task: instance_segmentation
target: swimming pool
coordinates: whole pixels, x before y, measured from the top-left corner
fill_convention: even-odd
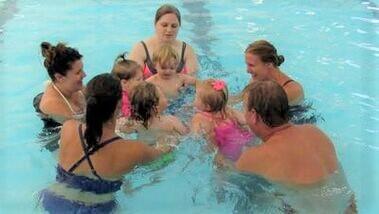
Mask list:
[[[281,68],[294,78],[303,83],[307,97],[325,120],[318,124],[334,141],[339,158],[345,170],[346,175],[357,197],[359,212],[364,213],[376,213],[379,207],[375,202],[379,200],[379,132],[379,97],[378,93],[379,71],[379,1],[340,0],[303,2],[299,0],[287,1],[266,1],[262,0],[238,1],[177,0],[172,2],[182,11],[183,24],[179,37],[193,46],[198,53],[203,70],[199,76],[223,77],[228,81],[231,91],[236,92],[244,86],[249,77],[245,70],[243,51],[247,44],[256,39],[265,38],[271,41],[287,59]],[[36,207],[36,193],[54,180],[56,160],[50,152],[41,149],[34,141],[43,124],[35,117],[31,98],[43,89],[43,82],[48,79],[39,51],[40,41],[64,41],[77,48],[83,53],[87,81],[96,74],[109,71],[116,54],[130,49],[132,44],[152,34],[153,28],[153,15],[157,7],[166,1],[134,1],[86,0],[69,3],[65,1],[17,1],[0,1],[0,87],[1,113],[0,154],[1,188],[0,212],[15,213],[22,211],[33,213],[40,211]],[[165,213],[198,213],[231,213],[236,203],[233,199],[222,202],[217,200],[212,187],[214,175],[211,158],[201,151],[199,144],[183,143],[177,153],[177,160],[162,170],[151,172],[140,170],[131,176],[133,185],[144,187],[131,192],[119,192],[117,196],[122,210],[132,213],[147,213],[152,210]]]

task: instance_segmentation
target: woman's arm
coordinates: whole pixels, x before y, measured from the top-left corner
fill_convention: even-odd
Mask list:
[[[142,42],[137,42],[139,43],[135,44],[128,56],[128,59],[132,60],[136,62],[143,68],[145,60],[146,60],[146,54],[142,44],[140,43]]]
[[[197,56],[191,46],[187,44],[187,47],[185,53],[185,59],[187,70],[189,75],[194,76],[196,76],[196,74],[199,69],[198,60],[197,61]]]

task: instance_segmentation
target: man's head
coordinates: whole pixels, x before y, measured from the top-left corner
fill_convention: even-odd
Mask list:
[[[285,92],[281,86],[277,83],[273,81],[267,80],[269,81],[255,81],[248,85],[244,90],[243,96],[244,100],[245,117],[248,124],[252,130],[259,136],[261,128],[272,128],[280,126],[288,122],[289,118],[289,109],[288,100]]]

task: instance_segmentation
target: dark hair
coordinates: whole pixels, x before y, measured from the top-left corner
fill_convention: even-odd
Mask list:
[[[131,100],[132,111],[131,114],[131,118],[136,120],[138,121],[142,121],[143,126],[147,129],[149,125],[148,123],[150,118],[158,113],[157,109],[159,104],[159,95],[156,86],[151,83],[145,82],[141,83],[135,87]]]
[[[101,138],[102,134],[102,128],[103,124],[112,118],[115,112],[118,103],[122,96],[122,90],[120,81],[110,74],[108,73],[98,75],[91,79],[87,85],[86,90],[86,104],[87,102],[86,111],[86,129],[84,134],[87,143],[89,147],[96,146],[99,142]]]
[[[255,81],[248,85],[244,90],[244,97],[248,96],[247,97],[247,110],[250,111],[253,109],[259,114],[265,124],[270,127],[276,127],[284,124],[288,122],[289,118],[289,108],[287,96],[284,90],[279,84],[274,81],[267,80],[265,81]]]
[[[245,53],[248,53],[253,54],[259,56],[262,62],[267,63],[271,63],[275,66],[280,66],[285,60],[284,56],[282,55],[278,55],[276,49],[272,44],[265,40],[258,40],[248,45],[248,46],[245,51]]]
[[[122,79],[128,80],[132,78],[136,75],[138,69],[141,69],[140,65],[136,62],[132,60],[130,60],[126,58],[127,52],[125,52],[121,54],[116,57],[111,73],[116,77],[121,80]]]
[[[162,16],[168,14],[172,13],[172,14],[176,15],[176,16],[178,20],[180,26],[181,24],[181,18],[180,11],[174,6],[170,4],[165,4],[163,5],[157,9],[155,16],[155,24],[157,23]]]
[[[54,82],[56,78],[55,78],[54,74],[58,73],[64,76],[66,75],[68,70],[72,69],[72,63],[82,58],[82,56],[76,49],[69,47],[68,47],[63,43],[59,43],[55,46],[54,46],[47,42],[42,42],[40,46],[41,46],[41,49],[42,55],[45,59],[44,61],[44,65],[48,72],[49,77],[50,77]]]

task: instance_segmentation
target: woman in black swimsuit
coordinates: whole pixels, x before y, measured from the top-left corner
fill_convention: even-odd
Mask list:
[[[177,71],[189,74],[195,74],[198,69],[198,63],[196,55],[193,50],[191,46],[182,41],[178,40],[177,37],[178,32],[181,25],[181,18],[180,13],[178,9],[172,5],[164,4],[156,11],[155,20],[155,35],[147,39],[137,43],[133,48],[129,55],[129,59],[133,60],[140,64],[144,69],[144,77],[145,79],[156,73],[156,71],[151,60],[151,57],[156,50],[163,44],[168,44],[174,48],[177,52],[180,58],[180,61],[178,66]]]
[[[280,70],[279,66],[284,62],[284,58],[282,55],[278,55],[276,48],[272,44],[267,41],[263,40],[258,40],[248,45],[247,49],[245,51],[245,60],[247,67],[247,72],[250,73],[252,78],[251,81],[258,80],[272,80],[280,84],[286,93],[290,105],[292,106],[300,104],[304,98],[304,92],[301,84],[293,80],[288,76]]]

